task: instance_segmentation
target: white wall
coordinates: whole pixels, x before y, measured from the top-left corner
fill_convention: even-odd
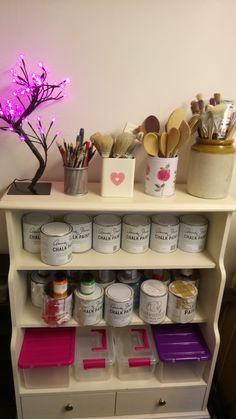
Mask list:
[[[57,128],[62,129],[62,136],[68,141],[74,141],[80,127],[84,127],[87,138],[95,131],[111,133],[122,130],[127,121],[139,124],[150,114],[156,114],[163,125],[172,110],[178,107],[186,107],[190,116],[189,103],[200,90],[208,99],[215,91],[220,91],[223,97],[236,100],[235,81],[236,68],[235,47],[236,27],[235,23],[236,9],[236,0],[161,0],[10,0],[1,2],[0,26],[1,30],[0,97],[3,97],[4,92],[10,82],[9,71],[17,61],[19,53],[23,52],[30,69],[35,70],[40,59],[48,66],[50,80],[60,80],[69,75],[72,81],[67,97],[45,109],[41,108],[34,118],[39,114],[46,119],[55,115],[57,119]],[[0,132],[0,165],[1,169],[0,192],[16,177],[32,177],[36,169],[36,162],[24,144],[20,144],[16,137]],[[50,151],[48,165],[43,179],[63,180],[63,170],[60,155],[55,145]],[[178,182],[186,180],[189,144],[182,150],[178,170]],[[235,268],[234,256],[235,240],[232,232],[226,258],[229,273],[233,272]],[[145,152],[139,150],[137,157],[136,180],[142,181]],[[100,168],[100,161],[97,157],[91,164],[89,171],[90,181],[99,180]],[[1,236],[0,251],[7,251],[7,244],[4,217],[0,216],[0,230]],[[236,187],[233,180],[232,192]]]

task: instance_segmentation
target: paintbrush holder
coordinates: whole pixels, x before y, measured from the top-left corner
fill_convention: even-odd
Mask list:
[[[190,152],[187,182],[187,192],[190,194],[201,198],[218,199],[226,197],[228,193],[231,181],[234,166],[236,149],[234,148],[232,140],[211,140],[198,138],[195,144],[191,148]]]
[[[103,158],[102,161],[101,189],[101,195],[105,197],[132,197],[133,193],[134,184],[135,162],[135,158]]]
[[[177,169],[178,161],[178,156],[174,157],[167,158],[147,156],[146,161],[145,186],[145,193],[153,196],[160,197],[165,197],[172,196],[175,192],[175,185]]]
[[[84,195],[88,193],[88,167],[78,168],[73,168],[64,166],[64,192],[65,194],[74,195]]]

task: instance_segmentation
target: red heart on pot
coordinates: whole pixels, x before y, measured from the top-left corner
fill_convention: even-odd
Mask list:
[[[116,186],[120,185],[125,179],[125,174],[122,172],[113,172],[110,174],[110,178],[113,184]]]

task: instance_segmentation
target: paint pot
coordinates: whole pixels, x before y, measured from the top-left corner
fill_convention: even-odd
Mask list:
[[[122,240],[121,245],[122,249],[128,252],[133,253],[143,253],[148,250],[149,245],[150,231],[150,217],[145,215],[139,214],[132,214],[123,216],[122,227]]]
[[[141,286],[140,294],[139,317],[147,323],[152,324],[158,324],[164,321],[166,313],[168,290],[167,286],[160,281],[154,279],[150,279],[144,281]]]
[[[179,228],[179,218],[171,214],[158,214],[151,217],[152,222],[151,226],[150,247],[153,250],[157,252],[167,253],[175,251],[177,249]]]
[[[43,296],[43,303],[42,318],[48,325],[53,326],[60,325],[70,320],[72,315],[73,302],[72,295],[72,289],[70,288],[67,289],[67,296],[64,298],[53,298],[53,290],[52,283],[50,283],[45,287],[45,292]]]
[[[72,239],[72,253],[80,253],[85,252],[91,249],[92,245],[92,218],[88,215],[76,213],[70,213],[65,215],[63,219],[66,223],[70,224],[73,228]]]
[[[52,280],[53,288],[53,297],[56,298],[64,298],[67,296],[68,284],[68,280],[66,275],[65,272],[61,271],[59,271],[54,274],[53,282]]]
[[[131,287],[125,284],[117,283],[108,286],[105,290],[105,315],[104,315],[106,323],[111,326],[118,327],[122,327],[127,325],[131,322],[133,311],[133,291]]]
[[[82,326],[86,326],[98,324],[102,320],[103,316],[103,302],[104,292],[103,288],[96,284],[95,285],[95,291],[91,294],[83,294],[80,290],[76,289],[74,292],[74,307],[73,316],[76,321]]]
[[[178,248],[184,251],[189,252],[199,252],[204,251],[207,234],[208,224],[208,220],[205,216],[192,214],[180,216],[180,225],[178,243]]]
[[[165,269],[154,269],[152,273],[152,275],[150,279],[153,279],[161,281],[164,284],[168,286],[170,284],[171,280],[171,276],[169,271]]]
[[[129,270],[119,271],[117,275],[117,280],[121,283],[128,285],[133,289],[134,294],[133,307],[134,309],[138,309],[139,305],[140,289],[140,284],[142,276],[141,272],[137,270],[133,269],[134,270]]]
[[[180,323],[185,323],[190,322],[193,320],[195,313],[196,303],[198,292],[196,286],[190,283],[180,280],[174,280],[169,286],[169,293],[167,309],[167,315],[173,322]]]
[[[200,273],[198,269],[180,269],[182,270],[175,271],[174,274],[174,279],[177,280],[181,280],[190,283],[194,285],[198,288],[199,286]]]
[[[62,222],[52,222],[45,224],[41,227],[40,239],[41,249],[41,260],[45,263],[51,265],[63,265],[71,261],[72,255],[72,226],[66,223]]]
[[[43,224],[53,221],[53,217],[50,215],[45,213],[37,212],[34,212],[23,215],[22,219],[23,239],[23,246],[26,251],[33,253],[39,253],[40,251],[40,229]]]
[[[41,270],[43,271],[34,271],[30,272],[30,287],[31,301],[34,306],[41,308],[43,305],[43,295],[45,290],[45,286],[48,284],[51,279],[50,273],[49,271],[45,271]]]
[[[116,282],[116,272],[113,270],[100,270],[98,274],[98,278],[96,282],[102,287],[105,289],[108,286]]]
[[[101,214],[94,217],[93,222],[93,248],[97,251],[103,253],[114,253],[120,249],[121,231],[121,217],[113,214]]]

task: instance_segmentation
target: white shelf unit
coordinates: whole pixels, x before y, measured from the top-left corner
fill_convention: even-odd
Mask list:
[[[224,256],[232,215],[236,208],[236,202],[230,197],[218,200],[201,199],[187,194],[185,185],[177,185],[175,195],[168,198],[157,198],[144,194],[144,185],[136,184],[133,198],[108,198],[100,197],[100,184],[89,184],[89,193],[82,197],[70,196],[63,194],[63,183],[53,182],[50,196],[27,195],[23,196],[4,195],[1,201],[1,208],[5,210],[10,255],[9,288],[12,322],[12,331],[11,350],[18,419],[84,419],[88,417],[127,419],[140,419],[209,418],[207,404],[219,346],[218,318],[225,284]],[[40,319],[40,310],[32,306],[27,287],[27,273],[32,270],[45,269],[49,270],[122,269],[148,269],[159,268],[178,269],[187,267],[200,269],[201,275],[197,308],[194,322],[199,323],[212,356],[212,360],[207,367],[201,380],[192,382],[185,382],[180,377],[175,383],[161,383],[155,376],[151,380],[127,381],[118,380],[114,371],[112,378],[104,382],[77,382],[71,373],[69,388],[25,389],[17,365],[25,328],[48,326]],[[206,248],[203,253],[187,253],[179,250],[168,254],[157,253],[150,250],[140,255],[127,253],[122,250],[110,255],[105,255],[91,250],[83,254],[74,254],[71,262],[66,265],[55,267],[44,264],[40,259],[40,255],[27,252],[22,247],[22,215],[32,211],[42,211],[53,214],[59,218],[65,213],[74,211],[93,215],[110,212],[122,215],[135,212],[148,214],[172,212],[177,215],[191,213],[205,215],[209,220],[209,225]],[[135,312],[131,323],[136,324],[143,323]],[[71,327],[80,327],[73,319],[65,325]],[[165,323],[171,323],[166,316]],[[68,406],[72,409],[65,410]]]

